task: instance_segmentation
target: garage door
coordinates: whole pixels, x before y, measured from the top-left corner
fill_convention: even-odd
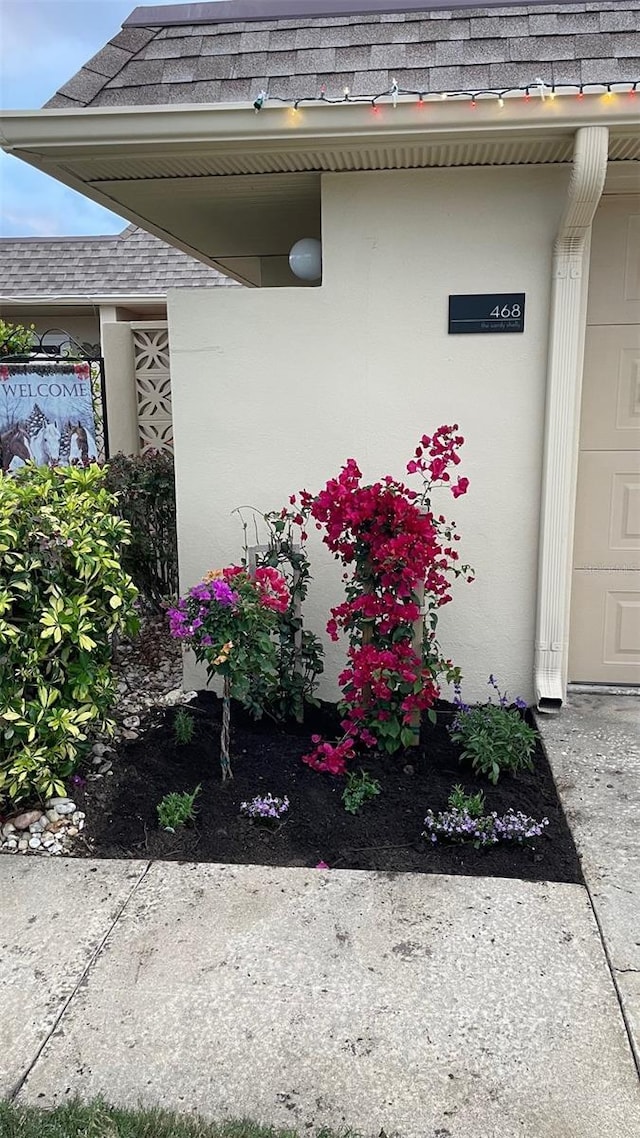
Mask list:
[[[605,196],[594,221],[584,370],[573,570],[569,668],[569,681],[617,684],[640,684],[640,196]]]

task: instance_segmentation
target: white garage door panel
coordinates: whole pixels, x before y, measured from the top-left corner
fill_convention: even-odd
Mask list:
[[[637,572],[604,573],[577,569],[573,575],[573,588],[574,618],[572,627],[569,666],[570,679],[576,682],[596,682],[614,684],[640,684],[640,582]]]
[[[640,454],[636,452],[600,451],[587,451],[580,455],[574,555],[574,568],[601,569],[605,570],[640,569]]]
[[[637,196],[615,195],[603,199],[593,224],[591,252],[590,284],[587,321],[589,325],[602,324],[638,323],[640,319],[640,200]]]
[[[568,677],[570,681],[616,684],[640,684],[640,196],[620,195],[603,198],[593,225],[578,468]]]
[[[640,446],[640,324],[588,327],[586,336],[580,443],[581,450],[636,449]]]

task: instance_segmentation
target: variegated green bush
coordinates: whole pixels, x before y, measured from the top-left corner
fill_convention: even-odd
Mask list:
[[[115,499],[104,486],[105,472],[96,465],[85,468],[54,468],[26,466],[10,476],[0,475],[0,810],[9,803],[65,793],[65,781],[77,766],[90,731],[110,732],[114,689],[111,668],[112,633],[135,631],[137,620],[135,612],[136,587],[121,567],[120,552],[129,539],[129,526],[115,513]]]

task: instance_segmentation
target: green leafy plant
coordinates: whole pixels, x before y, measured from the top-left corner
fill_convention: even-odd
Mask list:
[[[461,745],[461,760],[469,760],[475,772],[486,775],[495,786],[502,772],[515,774],[523,768],[533,769],[533,755],[537,736],[535,731],[521,715],[527,704],[518,697],[511,706],[506,693],[500,692],[494,677],[490,675],[489,683],[499,695],[499,701],[470,706],[463,702],[457,686],[455,702],[456,714],[449,731],[453,741]]]
[[[104,486],[104,472],[96,465],[85,468],[51,468],[28,465],[9,476],[0,476],[0,804],[36,796],[42,799],[65,792],[65,782],[79,762],[89,731],[111,732],[113,728],[109,713],[115,697],[111,666],[111,649],[113,633],[133,634],[137,627],[135,586],[121,565],[120,554],[129,537],[128,525],[114,513],[114,499]]]
[[[131,527],[131,540],[123,555],[123,565],[134,581],[146,606],[152,611],[160,611],[165,600],[175,598],[178,592],[178,571],[175,482],[173,456],[167,452],[150,451],[139,457],[117,454],[110,459],[107,468],[107,486],[117,497],[117,510]]]
[[[165,795],[157,807],[159,824],[163,829],[174,831],[187,823],[195,821],[195,801],[202,788],[198,785],[192,793],[187,792],[181,793],[173,792]]]
[[[359,812],[364,804],[370,799],[380,794],[381,790],[379,781],[370,777],[366,770],[361,770],[359,774],[351,771],[347,776],[346,785],[342,795],[345,809],[348,813],[355,814]]]
[[[0,356],[29,354],[34,342],[35,325],[27,326],[5,322],[0,317]]]
[[[448,805],[452,809],[466,812],[471,818],[479,818],[484,814],[485,802],[484,792],[480,791],[474,795],[467,795],[460,784],[455,784],[448,798]]]
[[[296,533],[296,527],[302,523],[302,516],[295,510],[284,509],[263,514],[252,508],[246,507],[236,509],[243,523],[245,547],[245,564],[249,561],[248,528],[245,511],[250,509],[253,516],[256,546],[255,567],[271,567],[282,573],[288,585],[290,598],[287,608],[278,614],[275,640],[277,655],[277,684],[262,692],[258,690],[260,683],[259,676],[252,679],[256,699],[268,714],[282,722],[293,718],[302,723],[306,704],[318,705],[315,695],[318,679],[324,668],[322,643],[316,635],[303,626],[303,607],[311,578],[311,568],[305,545],[306,533]],[[258,520],[266,527],[266,540],[261,542]]]
[[[180,708],[176,714],[173,725],[175,740],[178,745],[187,745],[192,741],[195,729],[195,725],[192,717],[184,708]]]

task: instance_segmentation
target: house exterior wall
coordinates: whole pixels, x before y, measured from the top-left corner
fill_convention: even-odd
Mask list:
[[[67,314],[63,309],[47,313],[43,313],[37,310],[27,311],[12,312],[9,305],[4,305],[1,314],[6,321],[13,323],[19,323],[26,326],[34,325],[36,332],[39,336],[50,330],[54,330],[62,340],[61,332],[63,332],[80,344],[85,343],[100,344],[100,324],[98,310],[92,315]],[[49,336],[46,342],[54,342],[54,336]]]
[[[461,554],[477,570],[474,584],[456,584],[453,604],[443,609],[439,635],[445,652],[464,670],[466,695],[481,699],[491,670],[514,692],[531,700],[541,464],[552,247],[568,179],[566,168],[516,167],[324,175],[322,185],[324,273],[321,288],[231,291],[177,290],[169,293],[169,308],[181,585],[188,588],[209,568],[239,559],[243,533],[233,507],[248,504],[264,511],[281,506],[299,487],[318,490],[349,456],[357,459],[367,480],[389,473],[401,476],[419,437],[442,423],[458,422],[466,440],[460,472],[471,479],[468,496],[455,501],[444,491],[435,504],[458,522]],[[525,334],[450,336],[446,330],[449,293],[526,292]],[[321,632],[330,606],[341,598],[340,573],[313,533],[311,544],[314,579],[304,614],[308,625]],[[333,699],[342,655],[329,644],[321,696]],[[202,682],[202,675],[188,665],[184,680],[190,687]]]

